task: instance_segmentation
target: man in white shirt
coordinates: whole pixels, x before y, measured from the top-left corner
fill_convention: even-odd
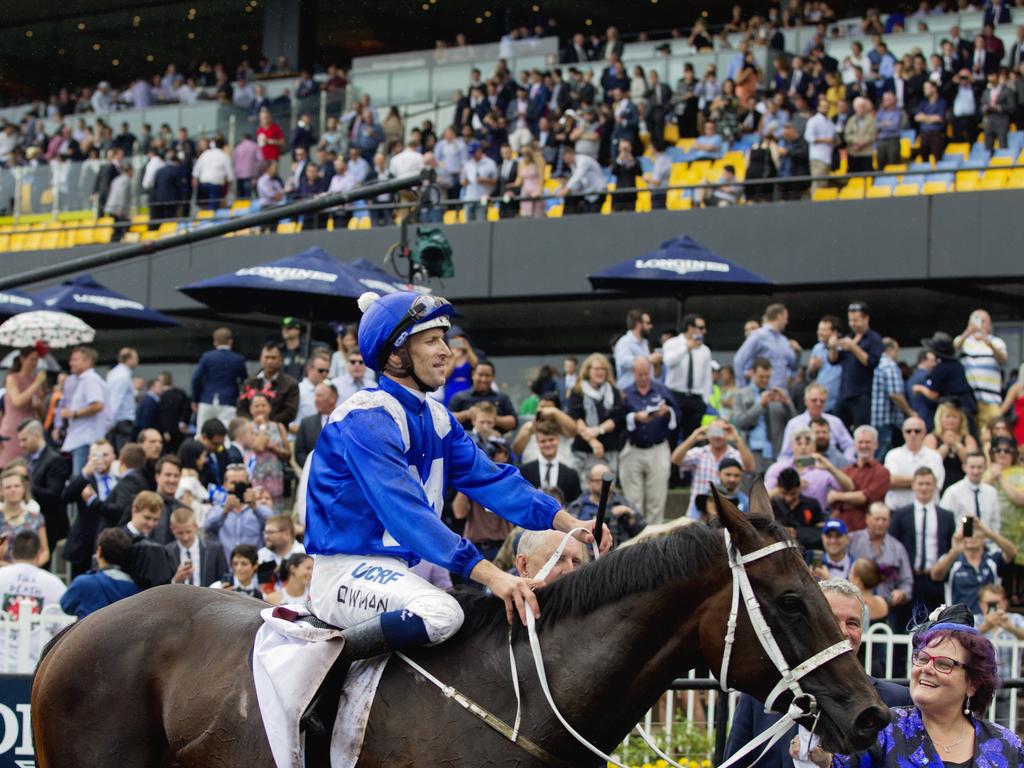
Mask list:
[[[209,148],[200,155],[193,166],[193,184],[197,189],[197,204],[202,208],[213,210],[221,207],[228,185],[234,183],[235,177],[231,157],[220,148],[223,140],[219,135],[209,140]]]
[[[264,538],[266,545],[258,550],[258,559],[259,563],[274,561],[277,566],[281,565],[282,561],[294,554],[305,554],[304,545],[296,540],[293,521],[289,515],[276,515],[267,519],[264,529]]]
[[[661,352],[650,353],[648,337],[654,327],[648,312],[638,309],[632,309],[627,312],[626,322],[627,332],[620,337],[614,346],[614,360],[616,368],[616,383],[621,392],[634,383],[633,362],[637,357],[647,357],[653,365],[661,364],[662,358]]]
[[[971,314],[966,329],[954,339],[954,347],[960,351],[961,359],[967,379],[975,395],[978,407],[977,424],[979,431],[991,420],[1001,415],[1000,407],[1002,402],[1002,367],[1008,360],[1007,346],[1002,339],[992,334],[992,322],[989,313],[983,309],[976,309]]]
[[[467,147],[470,157],[464,164],[462,170],[461,182],[463,187],[463,199],[465,203],[465,213],[467,221],[486,220],[487,201],[498,180],[498,169],[494,160],[484,154],[482,147],[478,141],[471,141]]]
[[[38,535],[29,529],[16,534],[10,544],[13,563],[0,569],[0,608],[10,617],[17,617],[23,607],[18,600],[28,600],[32,614],[40,614],[48,605],[58,606],[66,588],[60,578],[37,566],[37,560],[41,545]],[[30,644],[29,657],[34,667],[38,660],[42,647],[60,629],[60,625],[47,626],[43,623],[33,630]],[[18,642],[8,642],[8,663],[12,671],[17,663]]]
[[[601,167],[594,158],[578,153],[572,145],[566,145],[563,150],[563,160],[565,165],[571,169],[570,178],[558,193],[560,197],[566,198],[564,213],[599,213],[607,188],[607,181]]]
[[[346,173],[352,181],[354,186],[364,183],[371,170],[370,164],[361,155],[357,147],[353,146],[349,148]]]
[[[352,350],[346,356],[346,372],[331,382],[336,390],[338,404],[344,403],[347,399],[360,390],[374,386],[376,380],[366,366],[365,360],[359,350]]]
[[[112,436],[115,453],[119,453],[124,444],[131,441],[137,405],[133,380],[134,371],[140,362],[136,349],[125,347],[118,352],[118,364],[109,371],[106,380],[109,392],[111,416],[113,421]]]
[[[306,365],[306,375],[299,383],[299,404],[295,420],[289,424],[289,430],[293,435],[298,431],[298,427],[301,420],[315,413],[317,409],[314,400],[315,387],[326,380],[330,369],[330,360],[326,352],[317,352],[312,355]]]
[[[81,472],[88,459],[90,444],[105,436],[110,424],[109,389],[105,381],[98,375],[93,367],[97,358],[96,349],[82,345],[73,350],[69,362],[70,376],[66,382],[60,410],[58,415],[67,428],[61,451],[71,454],[73,475]]]
[[[997,490],[991,485],[982,481],[986,468],[986,460],[983,454],[976,452],[968,455],[963,467],[965,474],[964,478],[946,488],[942,495],[940,506],[953,512],[958,520],[964,517],[975,517],[981,520],[989,530],[1000,531],[1001,517]]]
[[[945,475],[942,459],[938,452],[924,445],[925,427],[923,420],[915,416],[905,420],[902,427],[905,444],[888,452],[883,465],[889,470],[891,483],[890,489],[885,498],[885,505],[894,510],[912,504],[914,499],[914,493],[911,489],[912,480],[916,470],[921,467],[928,467],[934,475],[937,487],[941,487],[944,481]]]
[[[836,125],[827,117],[828,107],[828,99],[823,95],[818,100],[817,113],[808,120],[804,133],[804,137],[809,146],[810,168],[812,176],[818,177],[827,176],[831,173],[833,151],[836,140]],[[828,185],[826,180],[812,182],[813,189],[823,188]]]
[[[700,426],[712,389],[711,351],[703,341],[707,328],[705,320],[697,314],[687,314],[682,321],[683,331],[677,336],[665,342],[663,349],[665,372],[665,384],[672,393],[680,412],[680,434],[687,437]]]

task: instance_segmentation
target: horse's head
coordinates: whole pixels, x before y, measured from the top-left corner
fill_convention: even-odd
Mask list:
[[[795,549],[784,548],[744,565],[764,618],[791,670],[844,639],[829,603]],[[829,751],[847,753],[867,748],[888,721],[888,714],[854,652],[844,652],[810,672],[798,682],[805,693],[815,696],[821,714],[816,731]],[[728,669],[728,684],[766,701],[782,676],[759,641],[741,597],[735,642]],[[741,554],[748,555],[789,537],[773,521],[770,500],[760,479],[750,493],[751,514],[749,519],[730,502],[715,496],[720,520]],[[730,612],[733,586],[729,582],[712,601],[714,606],[701,626],[701,642],[714,671],[719,672],[724,651],[725,629]],[[785,712],[793,698],[787,689],[777,699],[772,709]],[[814,718],[805,718],[800,722],[810,729]]]

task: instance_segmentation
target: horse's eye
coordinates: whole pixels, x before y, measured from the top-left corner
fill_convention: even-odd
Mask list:
[[[804,612],[804,602],[800,597],[794,594],[788,593],[778,598],[777,603],[780,609],[786,613],[793,614],[800,614]]]

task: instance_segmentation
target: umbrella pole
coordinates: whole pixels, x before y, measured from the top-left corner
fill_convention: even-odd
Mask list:
[[[308,364],[312,341],[313,323],[313,317],[311,313],[307,321],[306,337],[304,344],[304,357]]]
[[[682,321],[685,299],[682,294],[676,294],[677,302],[677,306],[676,319],[675,323],[677,330],[681,333],[685,330],[680,327]]]

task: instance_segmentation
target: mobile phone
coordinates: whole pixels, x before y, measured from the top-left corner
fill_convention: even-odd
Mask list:
[[[987,613],[992,613],[998,610],[998,606],[996,603],[993,603],[989,604],[987,609]]]
[[[257,565],[256,577],[258,584],[262,585],[267,584],[273,584],[275,572],[277,566],[273,559]]]
[[[973,537],[974,533],[974,517],[962,516],[963,533],[964,537]]]
[[[823,565],[824,557],[824,553],[820,551],[813,551],[811,557],[811,563],[813,567],[819,567]]]
[[[808,456],[804,456],[800,457],[796,457],[794,460],[794,465],[798,468],[804,468],[813,467],[815,463],[815,458]]]

